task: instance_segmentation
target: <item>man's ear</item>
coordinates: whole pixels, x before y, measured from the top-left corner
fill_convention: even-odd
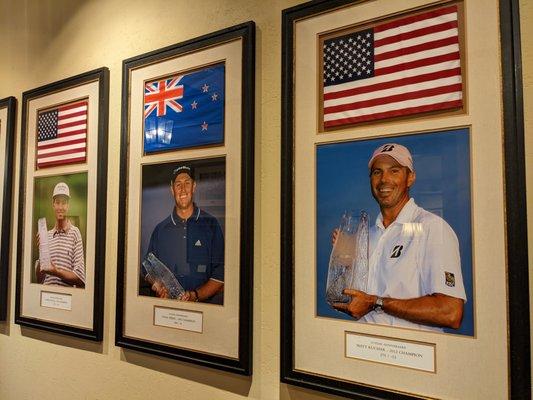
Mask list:
[[[416,179],[416,173],[414,171],[410,171],[409,169],[409,174],[407,180],[407,185],[409,189],[414,183]]]

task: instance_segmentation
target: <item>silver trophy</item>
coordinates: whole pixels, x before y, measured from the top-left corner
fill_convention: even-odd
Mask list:
[[[149,281],[156,282],[166,288],[167,291],[170,298],[177,299],[186,292],[184,289],[171,271],[151,252],[146,257],[142,264],[146,272],[145,278]]]
[[[344,295],[343,290],[349,288],[363,291],[367,291],[368,271],[368,215],[365,211],[361,211],[358,218],[354,212],[346,212],[343,214],[339,228],[339,234],[331,252],[326,287],[326,301],[330,304],[337,302],[350,302],[350,296]]]
[[[38,221],[39,246],[39,262],[40,270],[44,272],[52,270],[51,264],[49,244],[48,235],[47,223],[46,218],[40,218]]]

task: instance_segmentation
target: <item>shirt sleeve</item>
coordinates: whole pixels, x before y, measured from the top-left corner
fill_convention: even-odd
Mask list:
[[[212,266],[212,274],[209,278],[220,282],[224,282],[224,239],[222,231],[219,223],[215,220],[213,232],[212,247],[212,260],[211,258]]]
[[[78,276],[81,281],[85,284],[86,278],[85,274],[84,253],[82,239],[81,235],[78,229],[76,229],[75,241],[74,241],[73,264],[73,272]]]
[[[458,239],[452,228],[442,218],[434,217],[426,226],[427,229],[423,249],[421,264],[422,268],[424,291],[429,294],[440,293],[467,301],[462,275],[461,263]]]

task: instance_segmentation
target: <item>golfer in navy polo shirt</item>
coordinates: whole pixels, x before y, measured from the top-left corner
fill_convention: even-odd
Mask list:
[[[156,226],[151,236],[147,254],[151,252],[172,272],[186,291],[179,299],[183,301],[196,301],[223,304],[224,270],[224,240],[222,230],[216,218],[199,208],[193,201],[196,184],[192,167],[185,165],[179,165],[172,172],[170,189],[175,203],[170,215]],[[157,283],[150,282],[152,294],[162,298],[168,297],[168,291]]]

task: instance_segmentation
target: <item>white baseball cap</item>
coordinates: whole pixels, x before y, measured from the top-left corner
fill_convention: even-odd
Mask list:
[[[409,168],[411,172],[414,172],[414,168],[413,161],[410,151],[404,146],[399,144],[393,143],[389,143],[378,147],[374,152],[368,163],[368,168],[371,169],[373,163],[376,158],[383,155],[387,155],[391,157],[397,161],[401,165]]]
[[[70,193],[69,188],[67,184],[63,182],[61,182],[55,185],[53,193],[53,199],[55,196],[62,195],[66,196],[70,198]]]

